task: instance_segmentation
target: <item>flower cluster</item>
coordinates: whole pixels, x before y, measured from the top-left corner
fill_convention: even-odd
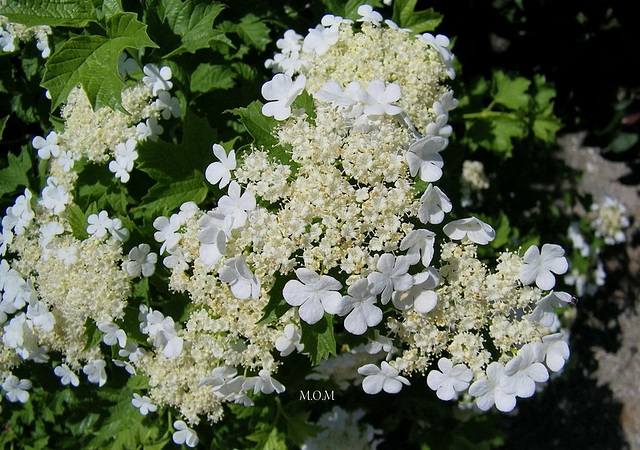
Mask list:
[[[601,203],[593,203],[591,206],[592,217],[591,226],[595,231],[597,237],[603,238],[606,244],[612,245],[626,241],[624,230],[629,227],[630,221],[627,215],[627,209],[625,205],[613,197],[606,195],[603,199]]]
[[[335,405],[332,410],[322,415],[319,419],[316,424],[323,429],[316,437],[306,439],[301,448],[304,450],[319,450],[339,448],[368,449],[376,449],[383,440],[377,437],[382,434],[382,431],[375,428],[371,425],[361,421],[365,414],[363,410],[347,411]]]
[[[6,17],[0,15],[0,49],[4,52],[13,52],[17,50],[17,41],[26,42],[36,39],[36,48],[40,50],[42,58],[47,58],[51,52],[49,45],[48,36],[52,31],[49,26],[37,26],[27,27],[21,24],[8,21]]]

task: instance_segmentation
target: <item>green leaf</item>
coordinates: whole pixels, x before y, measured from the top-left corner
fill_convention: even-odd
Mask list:
[[[87,238],[88,234],[86,230],[87,224],[87,218],[78,205],[73,203],[68,205],[65,210],[67,214],[68,220],[71,227],[73,236],[79,240],[83,240]]]
[[[88,350],[95,347],[99,345],[103,338],[104,334],[98,329],[96,324],[93,319],[87,318],[84,325],[85,344],[84,351]]]
[[[494,240],[490,242],[491,247],[495,249],[499,249],[508,244],[511,232],[509,219],[501,210],[499,218],[499,221],[495,230],[495,236]]]
[[[297,97],[292,104],[292,108],[300,108],[304,109],[308,117],[312,123],[315,123],[316,115],[315,105],[313,97],[310,93],[305,90],[303,90],[301,94]]]
[[[235,27],[235,30],[242,40],[248,45],[250,45],[262,51],[266,49],[267,45],[271,44],[271,39],[269,35],[270,31],[261,18],[253,14],[246,14]]]
[[[149,217],[169,214],[184,203],[190,201],[200,204],[205,200],[209,192],[209,189],[201,172],[194,172],[191,178],[170,183],[169,184],[159,183],[152,187],[142,200],[142,205],[134,210],[134,215],[138,217],[145,215]]]
[[[8,162],[8,166],[0,170],[0,195],[4,195],[15,191],[22,186],[27,187],[29,182],[27,175],[27,173],[32,167],[32,162],[26,146],[25,146],[17,157],[12,153],[7,153]],[[0,124],[2,129],[7,118]]]
[[[639,136],[638,133],[625,132],[621,132],[615,136],[615,137],[609,144],[606,149],[616,153],[620,153],[628,150],[635,145],[636,145],[639,140]]]
[[[210,4],[196,3],[188,0],[184,2],[177,0],[161,0],[162,11],[160,11],[161,20],[167,23],[173,32],[181,38],[182,44],[170,53],[165,56],[169,57],[186,52],[195,53],[198,49],[209,48],[212,42],[221,42],[227,44],[231,43],[222,32],[212,28],[213,23],[225,6],[217,1]]]
[[[266,148],[278,145],[278,139],[271,133],[277,124],[277,120],[272,117],[267,117],[262,114],[262,103],[256,100],[244,108],[238,108],[228,111],[238,115],[240,121],[251,135],[254,139],[255,146],[263,146]]]
[[[315,436],[323,430],[322,426],[315,425],[308,422],[310,411],[305,411],[292,418],[287,416],[287,437],[293,441],[297,446],[302,446],[307,438]]]
[[[431,8],[421,11],[414,11],[418,0],[395,0],[393,7],[393,13],[392,20],[401,27],[411,29],[415,33],[421,33],[435,30],[437,26],[441,23],[443,16],[435,11]]]
[[[191,76],[190,88],[192,92],[209,92],[213,90],[219,89],[223,90],[232,88],[235,84],[236,72],[227,66],[223,65],[214,65],[206,63],[198,64],[198,66]]]
[[[145,47],[158,47],[146,34],[146,25],[138,21],[134,13],[118,13],[106,19],[106,29],[108,37],[92,35],[76,36],[65,42],[47,61],[41,86],[49,90],[52,97],[52,110],[65,101],[70,91],[80,83],[83,87],[92,106],[97,109],[106,106],[116,109],[121,109],[121,92],[125,85],[118,72],[117,63],[119,55],[127,48],[139,50]]]
[[[496,71],[493,75],[493,98],[494,102],[502,105],[510,109],[515,110],[527,107],[530,101],[530,97],[527,92],[532,82],[524,77],[517,77],[511,78],[501,71]]]
[[[275,426],[274,428],[257,431],[247,436],[247,439],[256,443],[255,450],[287,450],[286,440],[284,434],[279,432]]]
[[[333,327],[333,315],[325,314],[321,320],[315,324],[311,325],[301,321],[301,343],[304,344],[304,352],[307,353],[313,365],[318,365],[323,359],[327,359],[332,355],[336,356],[336,344]]]
[[[195,170],[203,173],[209,163],[213,161],[212,145],[216,142],[217,134],[215,130],[210,127],[206,118],[196,116],[188,113],[184,120],[183,140],[179,145],[159,140],[155,142],[148,140],[139,145],[137,167],[157,181],[161,181],[166,184],[173,181],[179,181],[191,177]]]
[[[6,124],[6,123],[8,120],[9,116],[3,117],[5,118],[0,119],[0,139],[1,141],[2,137]]]
[[[535,119],[533,123],[533,127],[534,135],[545,142],[550,143],[554,141],[557,133],[562,127],[562,125],[558,118],[554,116],[549,117],[539,117]]]
[[[88,22],[95,20],[94,11],[94,6],[92,0],[9,0],[4,6],[0,6],[0,15],[4,15],[12,22],[17,22],[29,27],[39,25],[74,27],[82,27],[86,26]]]
[[[149,377],[145,375],[132,375],[128,380],[126,384],[130,389],[135,390],[147,389],[150,388]]]

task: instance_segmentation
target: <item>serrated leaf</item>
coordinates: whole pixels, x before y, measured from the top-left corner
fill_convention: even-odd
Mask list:
[[[269,36],[270,30],[261,18],[253,14],[246,14],[235,27],[235,30],[242,40],[248,45],[250,45],[262,51],[272,42]]]
[[[72,204],[67,205],[66,209],[65,209],[69,223],[71,227],[73,236],[77,239],[82,240],[86,239],[89,236],[86,230],[87,224],[87,218],[78,205],[72,203]]]
[[[137,162],[137,168],[146,173],[154,179],[166,183],[182,180],[191,176],[195,170],[203,173],[208,164],[214,160],[211,148],[216,141],[217,135],[216,131],[211,128],[206,118],[188,114],[184,121],[183,140],[179,145],[159,140],[155,142],[148,140],[140,144],[137,150],[139,155]]]
[[[12,0],[6,2],[6,5],[0,7],[0,15],[4,15],[12,22],[16,22],[29,27],[39,25],[74,27],[82,27],[86,26],[88,22],[95,20],[94,11],[94,6],[92,0]]]
[[[533,123],[533,127],[534,135],[545,142],[550,143],[554,141],[557,133],[562,127],[561,121],[554,116],[549,117],[539,117],[535,119]]]
[[[421,33],[435,30],[441,22],[443,18],[442,14],[437,13],[431,8],[421,11],[414,11],[418,0],[395,0],[393,7],[393,13],[392,20],[401,27],[410,29],[415,33]]]
[[[145,215],[152,217],[168,214],[186,202],[192,201],[198,204],[202,203],[208,195],[209,189],[201,172],[194,172],[192,176],[187,179],[166,184],[164,183],[159,183],[153,186],[142,200],[142,205],[134,210],[134,216],[138,217]]]
[[[203,92],[203,93],[218,89],[223,90],[232,88],[235,84],[236,73],[230,67],[223,65],[214,65],[206,63],[203,63],[198,65],[198,66],[191,76],[190,87],[192,92]]]
[[[96,324],[91,318],[87,318],[84,325],[85,346],[83,350],[86,351],[95,347],[99,345],[103,338],[104,334],[98,329]]]
[[[28,151],[25,146],[17,157],[12,153],[8,153],[7,157],[8,162],[8,166],[0,170],[0,195],[4,195],[15,191],[22,186],[27,187],[29,182],[27,175],[27,173],[32,167],[32,162]],[[1,126],[5,126],[3,122]],[[4,118],[5,123],[7,118]]]
[[[307,353],[313,365],[318,365],[322,360],[327,359],[332,355],[336,356],[336,344],[333,327],[333,315],[325,314],[321,320],[315,324],[311,325],[301,321],[301,343],[304,344],[304,352]]]
[[[125,85],[118,72],[117,59],[126,48],[139,50],[145,47],[158,47],[146,34],[146,25],[138,21],[135,13],[119,13],[106,19],[106,29],[108,37],[92,35],[76,36],[67,41],[50,57],[45,66],[45,71],[41,85],[50,92],[52,99],[52,110],[65,101],[70,91],[80,83],[83,87],[92,106],[96,109],[105,106],[121,110],[121,92]]]
[[[493,98],[494,102],[502,105],[510,109],[515,110],[527,107],[529,103],[530,97],[527,92],[532,82],[524,77],[510,77],[500,70],[493,73]]]
[[[217,2],[210,4],[196,3],[188,0],[184,2],[177,0],[161,0],[161,4],[163,9],[161,13],[161,19],[166,22],[174,33],[181,37],[182,44],[170,53],[166,55],[168,57],[187,52],[193,53],[199,49],[208,48],[212,41],[226,43],[230,43],[224,34],[219,30],[213,29],[213,23],[225,6]]]
[[[256,443],[255,450],[287,450],[287,447],[284,434],[279,432],[275,426],[274,428],[257,431],[247,436],[247,439]]]
[[[259,101],[255,101],[243,108],[238,108],[228,111],[238,115],[240,121],[251,135],[254,139],[255,146],[263,146],[266,148],[279,144],[277,138],[273,136],[272,132],[278,122],[272,117],[267,117],[262,114],[262,108],[263,104]]]

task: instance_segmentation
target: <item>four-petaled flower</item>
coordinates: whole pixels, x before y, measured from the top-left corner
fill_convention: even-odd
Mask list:
[[[275,75],[272,79],[264,84],[261,91],[264,98],[270,101],[262,106],[262,114],[268,117],[273,117],[277,120],[286,120],[291,114],[291,106],[294,101],[303,91],[306,83],[306,77],[303,75],[299,75],[294,82],[290,76],[285,74],[280,73]]]
[[[90,235],[94,235],[98,238],[102,238],[105,237],[108,231],[112,226],[112,219],[109,218],[107,211],[102,210],[97,214],[91,214],[87,219],[88,225],[86,230]]]
[[[427,383],[430,388],[436,392],[437,397],[444,401],[448,401],[457,397],[458,393],[464,391],[468,388],[470,383],[473,378],[473,372],[465,364],[457,364],[454,366],[452,361],[447,358],[441,358],[438,362],[438,368],[441,370],[432,370],[427,377]]]
[[[284,357],[290,355],[295,349],[299,352],[303,350],[304,345],[300,343],[301,335],[299,331],[291,324],[287,324],[284,329],[283,334],[278,337],[275,343],[275,347],[280,353],[280,355]]]
[[[516,393],[504,388],[502,381],[505,376],[505,368],[501,363],[493,361],[487,368],[486,373],[487,377],[475,381],[469,388],[469,394],[475,398],[476,405],[483,411],[488,411],[494,404],[499,411],[506,412],[512,411],[516,404]]]
[[[381,303],[384,305],[388,303],[394,291],[401,292],[409,290],[413,285],[413,277],[408,273],[411,263],[414,259],[406,256],[400,256],[397,258],[393,255],[389,253],[385,253],[379,259],[377,263],[377,271],[370,273],[367,278],[369,284],[369,288],[372,294],[376,295],[381,293]]]
[[[208,182],[213,185],[218,184],[221,189],[229,184],[231,177],[231,171],[236,169],[236,163],[235,152],[232,148],[227,156],[223,147],[218,144],[214,144],[212,147],[213,152],[219,161],[211,163],[206,169],[205,173],[205,177]]]
[[[482,245],[486,245],[495,238],[495,231],[491,226],[474,217],[461,219],[450,222],[443,227],[443,231],[453,240],[463,240],[466,238],[475,243]]]
[[[148,396],[141,396],[136,393],[133,394],[132,405],[138,409],[142,415],[146,415],[150,412],[155,412],[157,409],[157,405],[153,404]]]
[[[435,233],[429,230],[423,229],[414,229],[407,234],[400,244],[400,250],[407,250],[407,255],[413,258],[418,257],[426,268],[430,263],[434,255],[435,237]]]
[[[400,392],[402,385],[410,385],[410,382],[404,377],[399,375],[399,371],[383,360],[380,368],[373,364],[367,364],[358,369],[358,373],[365,376],[362,385],[363,389],[367,394],[374,395],[383,390],[388,393],[394,394]]]
[[[183,421],[179,420],[175,421],[173,425],[176,430],[172,436],[173,442],[178,445],[185,444],[189,447],[194,447],[198,445],[199,440],[195,430],[187,426],[187,424]]]
[[[5,397],[11,402],[16,402],[25,403],[29,398],[29,394],[28,389],[31,389],[32,385],[31,381],[27,379],[20,379],[12,374],[7,376],[1,386],[5,393]]]
[[[170,67],[166,66],[159,68],[153,64],[146,64],[143,69],[145,76],[141,79],[146,85],[152,88],[152,93],[155,97],[161,90],[169,91],[174,84],[170,81],[172,74]]]
[[[344,306],[342,300],[342,295],[338,292],[342,286],[340,282],[329,276],[316,274],[313,270],[305,268],[299,268],[295,271],[297,278],[301,281],[295,280],[291,280],[286,283],[283,290],[283,296],[286,302],[293,306],[299,306],[298,312],[302,320],[310,324],[317,323],[323,316],[325,311],[330,314],[341,314],[344,310]]]
[[[440,136],[427,136],[419,139],[412,143],[405,155],[412,177],[419,173],[421,181],[432,182],[436,181],[441,178],[443,173],[442,168],[444,165],[443,157],[438,153],[446,147],[448,143],[447,139]]]
[[[567,260],[564,256],[565,252],[563,248],[555,244],[544,244],[541,251],[536,245],[531,245],[525,253],[523,258],[524,262],[520,269],[520,279],[524,285],[528,285],[535,282],[540,289],[549,290],[555,286],[555,278],[552,272],[559,275],[566,273],[568,269],[568,264]]]
[[[348,288],[348,295],[343,297],[344,307],[346,311],[340,314],[349,313],[344,322],[344,326],[346,330],[353,334],[358,335],[364,334],[368,327],[372,327],[377,325],[381,322],[383,315],[381,309],[375,305],[376,301],[376,296],[369,290],[369,283],[367,279],[360,279]]]
[[[247,299],[251,297],[256,300],[260,297],[260,280],[253,274],[244,260],[240,255],[227,260],[224,265],[219,274],[220,280],[229,284],[232,294],[237,298],[241,300]]]

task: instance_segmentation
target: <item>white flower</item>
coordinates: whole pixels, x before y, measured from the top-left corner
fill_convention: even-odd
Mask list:
[[[269,102],[262,106],[262,114],[268,117],[273,117],[277,120],[283,120],[288,118],[291,114],[291,105],[297,97],[304,89],[306,82],[306,77],[303,75],[299,75],[294,82],[290,76],[285,74],[276,74],[272,79],[263,85],[261,90],[262,96]]]
[[[71,203],[71,197],[70,195],[63,186],[59,186],[57,178],[53,177],[49,177],[47,180],[47,185],[42,192],[42,196],[39,200],[38,203],[55,214],[59,214],[65,210],[67,204]]]
[[[199,251],[199,259],[210,268],[226,253],[226,237],[230,232],[232,224],[232,217],[226,217],[221,213],[213,211],[209,211],[198,220],[199,233],[198,231],[198,240],[201,244]]]
[[[375,329],[374,340],[369,342],[365,347],[365,351],[371,355],[375,355],[383,351],[387,353],[387,361],[391,356],[392,354],[397,352],[399,350],[392,344],[394,343],[392,339],[388,337],[380,335],[379,331]]]
[[[105,237],[108,231],[112,225],[112,219],[109,218],[107,211],[102,210],[97,214],[91,214],[87,219],[88,224],[86,231],[91,235],[101,238]]]
[[[37,326],[46,332],[52,331],[56,322],[55,317],[45,304],[36,299],[31,299],[27,308],[26,317],[36,326]]]
[[[427,136],[419,139],[412,143],[405,155],[408,164],[410,169],[411,176],[415,176],[419,173],[421,181],[432,182],[439,180],[442,176],[442,168],[444,164],[443,160],[439,152],[446,148],[448,140],[440,136]]]
[[[421,258],[422,263],[426,268],[430,263],[434,254],[435,236],[434,232],[424,229],[414,229],[407,234],[400,243],[400,250],[407,250],[407,256],[413,257],[417,256]]]
[[[400,292],[408,291],[413,285],[413,277],[408,272],[411,264],[412,258],[405,256],[400,256],[397,258],[393,255],[389,253],[385,253],[379,259],[377,263],[377,271],[370,273],[367,278],[371,293],[375,295],[382,293],[380,302],[384,305],[388,303],[394,290]]]
[[[244,260],[240,255],[229,259],[225,262],[225,266],[221,269],[219,274],[220,280],[229,284],[232,294],[237,298],[241,300],[247,299],[251,297],[256,300],[260,297],[260,280],[253,274]]]
[[[173,433],[172,439],[174,443],[178,445],[185,444],[189,447],[194,447],[198,445],[199,440],[195,430],[188,427],[184,421],[179,420],[174,422],[173,426],[177,431]]]
[[[359,7],[357,13],[362,17],[356,21],[361,22],[369,22],[374,25],[379,26],[383,18],[381,14],[373,10],[371,5],[364,4]]]
[[[447,74],[451,79],[455,79],[455,71],[453,67],[453,55],[449,49],[450,41],[446,36],[440,34],[434,37],[431,33],[425,33],[417,36],[418,39],[427,44],[432,46],[440,53],[442,60],[445,65]]]
[[[241,195],[241,189],[239,185],[236,181],[232,181],[229,185],[228,190],[228,195],[222,196],[218,202],[218,211],[223,214],[232,218],[232,228],[238,228],[243,226],[247,219],[247,212],[254,210],[256,207],[256,202],[255,198],[251,192],[247,190]]]
[[[235,152],[232,148],[227,156],[223,147],[218,144],[214,144],[212,148],[214,154],[220,162],[212,162],[206,169],[205,174],[206,179],[210,184],[215,185],[219,183],[219,187],[222,188],[229,184],[231,177],[231,171],[236,169],[236,163]]]
[[[523,258],[524,262],[520,269],[520,279],[524,285],[528,285],[535,282],[540,289],[549,290],[555,286],[555,278],[552,272],[559,275],[565,273],[568,269],[568,264],[567,260],[564,256],[564,249],[558,245],[554,244],[543,244],[541,252],[536,245],[532,245],[525,253]]]
[[[253,389],[255,395],[259,392],[266,394],[272,394],[274,391],[279,394],[285,391],[285,387],[279,382],[271,377],[271,373],[264,369],[261,369],[257,377],[247,378],[241,387],[245,390]]]
[[[400,100],[401,94],[400,87],[394,83],[390,83],[385,86],[385,81],[378,79],[370,81],[366,89],[366,95],[364,100],[366,104],[363,112],[367,115],[384,115],[382,114],[392,115],[401,114],[402,108],[391,104]]]
[[[175,118],[179,117],[182,113],[182,109],[178,98],[170,96],[170,93],[165,90],[160,90],[158,93],[158,98],[152,105],[160,112],[163,119],[168,120],[173,116]]]
[[[419,313],[426,314],[435,308],[438,298],[438,294],[433,289],[440,283],[440,276],[436,268],[428,267],[424,271],[413,276],[413,286],[406,292],[394,292],[392,299],[393,305],[400,310],[406,310],[412,307]]]
[[[289,280],[285,285],[283,291],[283,296],[286,302],[293,306],[299,306],[298,312],[302,320],[310,324],[317,323],[323,316],[325,312],[332,314],[340,314],[345,312],[342,300],[342,295],[338,292],[342,286],[340,282],[329,276],[316,274],[313,270],[305,268],[299,268],[295,271],[297,278],[301,281],[295,280]]]
[[[368,279],[360,279],[348,288],[348,295],[343,297],[344,306],[346,311],[350,311],[344,322],[345,329],[351,333],[356,335],[360,335],[365,333],[368,327],[372,327],[377,325],[381,322],[383,315],[381,309],[375,305],[376,301],[376,296],[370,291]]]
[[[436,186],[429,184],[421,197],[418,213],[418,217],[421,222],[426,223],[438,224],[442,222],[446,213],[449,213],[452,209],[452,204],[450,200],[442,190]]]
[[[478,244],[483,245],[487,244],[495,238],[495,231],[491,226],[474,217],[461,219],[450,222],[443,227],[443,231],[453,240],[462,240],[466,237],[471,241]]]
[[[15,43],[15,36],[8,31],[0,29],[0,46],[4,52],[12,52],[16,50]]]
[[[69,267],[77,263],[79,255],[79,250],[76,245],[71,245],[71,246],[59,248],[56,254],[57,258],[63,261],[65,267]]]
[[[183,339],[179,337],[175,328],[175,323],[172,317],[166,317],[159,311],[150,310],[146,311],[141,305],[139,319],[142,315],[143,321],[140,325],[141,332],[149,335],[153,343],[156,348],[162,348],[163,354],[168,358],[175,358],[181,354],[183,347]]]
[[[122,78],[126,78],[127,74],[134,73],[138,68],[137,62],[133,58],[129,58],[126,52],[122,52],[118,58],[118,72]]]
[[[151,277],[155,271],[155,265],[157,261],[157,254],[153,252],[150,252],[150,245],[143,243],[133,248],[130,251],[128,256],[130,260],[125,263],[126,270],[129,275],[133,277],[138,277],[141,275],[145,277]]]
[[[327,52],[331,46],[335,44],[339,39],[339,25],[337,24],[326,28],[322,25],[318,25],[313,29],[309,29],[309,33],[304,39],[302,50],[306,53],[314,53],[317,55],[321,55]]]
[[[120,143],[115,146],[115,160],[111,161],[108,167],[110,171],[114,173],[116,177],[120,179],[121,182],[125,183],[129,181],[130,177],[129,173],[133,170],[134,162],[139,156],[135,148],[137,144],[137,141],[133,139],[129,139],[124,143]]]
[[[11,230],[3,227],[0,233],[0,256],[4,256],[8,248],[13,241],[14,236]]]
[[[38,152],[38,157],[44,160],[48,159],[52,156],[57,158],[60,154],[59,140],[59,136],[56,132],[52,131],[47,135],[46,140],[39,136],[34,137],[32,141],[32,145]]]
[[[570,355],[570,350],[566,340],[567,338],[564,333],[554,333],[554,334],[543,336],[542,341],[545,353],[545,363],[550,370],[554,372],[559,372],[564,366]]]
[[[427,383],[430,388],[436,392],[437,397],[444,401],[448,401],[456,398],[459,392],[463,392],[468,388],[470,383],[473,378],[473,373],[466,365],[462,364],[453,365],[452,361],[447,358],[441,358],[438,362],[438,367],[441,371],[433,370],[427,375]]]
[[[508,362],[505,368],[504,376],[501,382],[501,389],[507,392],[514,392],[518,397],[525,398],[531,397],[535,392],[535,383],[547,381],[549,376],[546,367],[540,362],[544,356],[544,347],[540,342],[525,344],[518,352],[515,358]]]
[[[140,396],[139,394],[133,393],[132,405],[138,409],[142,415],[146,415],[150,412],[155,412],[157,409],[157,405],[153,404],[148,396]]]
[[[482,378],[474,382],[469,388],[469,394],[475,398],[476,405],[483,411],[488,411],[494,404],[499,411],[505,412],[509,412],[513,410],[516,404],[516,393],[504,389],[502,385],[502,381],[505,375],[505,368],[501,363],[494,361],[487,367],[486,372],[487,378]]]
[[[158,91],[163,90],[167,91],[172,88],[173,84],[170,80],[172,75],[171,69],[167,66],[165,66],[160,69],[154,64],[146,64],[143,69],[145,76],[141,79],[147,86],[151,87],[153,96],[157,95]]]
[[[79,379],[75,373],[74,373],[67,365],[63,364],[54,368],[54,372],[56,376],[60,377],[61,384],[66,386],[70,384],[76,387],[79,385]]]
[[[280,352],[280,355],[284,357],[290,355],[295,349],[299,352],[303,351],[304,345],[300,343],[301,335],[299,331],[291,324],[287,324],[284,329],[283,334],[279,336],[276,340],[275,344],[275,348]]]
[[[159,125],[157,120],[155,117],[151,117],[146,120],[146,123],[138,123],[136,127],[137,136],[137,140],[142,141],[149,139],[154,142],[156,142],[159,135],[163,133],[164,129],[161,125]]]
[[[112,346],[118,343],[121,348],[125,348],[127,339],[125,332],[116,325],[112,323],[104,323],[102,324],[98,324],[97,328],[102,332],[106,334],[103,337],[103,342],[107,345]]]
[[[16,376],[12,375],[7,376],[1,386],[5,393],[5,397],[11,402],[17,402],[24,403],[28,401],[29,397],[28,389],[31,389],[32,385],[31,381],[27,379],[18,379]]]
[[[83,368],[83,372],[87,375],[89,382],[96,384],[101,387],[106,383],[107,379],[107,375],[105,370],[106,362],[101,359],[89,361]]]
[[[572,303],[572,297],[569,293],[557,291],[551,291],[550,293],[538,301],[532,313],[525,317],[529,320],[540,323],[541,325],[551,329],[557,329],[559,325],[559,318],[554,309],[565,307]]]
[[[367,394],[374,395],[383,390],[388,393],[394,394],[400,392],[402,385],[410,385],[410,382],[404,377],[399,375],[399,371],[390,365],[385,361],[383,361],[380,368],[373,364],[367,364],[358,369],[358,373],[366,377],[362,382],[363,389]]]
[[[159,252],[164,254],[165,250],[172,252],[176,247],[182,235],[178,231],[184,223],[178,214],[174,214],[169,218],[162,216],[155,219],[152,226],[157,230],[154,234],[154,239],[158,242],[163,242]]]
[[[64,172],[70,172],[74,165],[75,161],[72,151],[62,151],[59,157],[55,160],[56,164],[60,166]]]
[[[127,241],[129,237],[129,230],[125,228],[120,218],[115,218],[111,220],[111,224],[108,230],[111,235],[121,242]]]
[[[15,234],[19,236],[23,234],[26,228],[34,218],[35,214],[31,206],[31,200],[33,195],[29,189],[25,187],[24,194],[17,197],[13,206],[7,207],[5,217],[2,218],[2,224],[3,228],[14,231]]]

